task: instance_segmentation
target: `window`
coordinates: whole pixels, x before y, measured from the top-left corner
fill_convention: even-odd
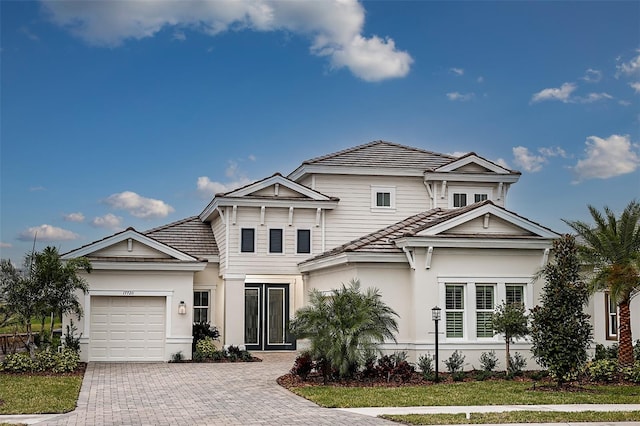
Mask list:
[[[606,330],[606,340],[617,340],[618,334],[618,322],[617,307],[614,299],[610,295],[609,293],[605,293],[605,312],[606,316],[605,320]]]
[[[193,322],[209,322],[209,291],[194,291],[193,312]]]
[[[454,193],[453,196],[453,207],[463,207],[467,205],[467,194],[463,193]]]
[[[311,229],[297,229],[297,242],[296,249],[297,253],[302,254],[307,254],[311,253]]]
[[[524,286],[522,285],[507,284],[505,288],[506,292],[505,303],[510,304],[517,303],[524,304]]]
[[[445,302],[446,338],[463,338],[464,320],[464,286],[455,284],[446,285]]]
[[[476,333],[477,337],[494,337],[494,332],[492,326],[492,318],[494,307],[494,285],[483,285],[476,285]]]
[[[394,210],[396,207],[396,191],[395,187],[379,186],[371,186],[371,205],[372,211],[385,211]]]
[[[255,252],[255,228],[241,228],[241,253],[251,253]]]
[[[269,229],[269,253],[283,253],[283,229]]]
[[[390,192],[377,192],[376,195],[376,207],[391,207],[391,196]]]
[[[448,190],[448,199],[449,207],[452,208],[464,207],[472,203],[477,203],[492,199],[492,189],[477,187],[465,187],[451,186]]]

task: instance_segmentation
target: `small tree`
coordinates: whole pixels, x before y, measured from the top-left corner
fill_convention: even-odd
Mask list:
[[[57,249],[48,245],[42,252],[35,252],[32,271],[32,277],[34,284],[42,289],[44,293],[42,302],[44,313],[50,314],[51,321],[50,334],[50,341],[53,336],[54,317],[73,312],[80,318],[82,314],[82,309],[77,297],[76,291],[80,290],[85,294],[88,290],[87,281],[78,275],[78,271],[83,270],[87,272],[91,272],[91,265],[88,259],[83,257],[63,261]]]
[[[365,354],[378,349],[378,344],[387,339],[395,339],[394,334],[397,330],[396,313],[382,301],[381,295],[377,289],[370,288],[363,292],[360,291],[360,281],[352,280],[348,285],[342,284],[341,288],[332,290],[331,294],[324,294],[315,289],[311,291],[309,304],[297,311],[294,319],[291,323],[290,332],[298,338],[308,338],[311,344],[310,353],[323,367],[323,375],[326,383],[330,369],[334,370],[342,377],[350,377],[364,361]]]
[[[539,364],[547,368],[559,387],[573,376],[587,360],[587,350],[592,339],[592,328],[588,320],[590,316],[583,312],[589,296],[587,285],[580,279],[576,244],[573,235],[564,235],[553,243],[555,261],[546,265],[542,272],[546,281],[541,299],[542,305],[534,308],[531,313],[532,323],[531,328],[532,352]]]
[[[511,367],[510,346],[514,339],[523,338],[529,334],[528,322],[528,318],[525,312],[525,306],[521,303],[508,303],[504,302],[497,306],[492,318],[492,326],[496,334],[502,334],[504,337],[506,350],[505,359],[506,371],[509,372]]]

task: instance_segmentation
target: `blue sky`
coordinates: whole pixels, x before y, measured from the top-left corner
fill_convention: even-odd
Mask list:
[[[305,159],[379,139],[446,153],[474,152],[524,173],[509,195],[507,208],[556,230],[568,231],[561,219],[588,219],[586,204],[620,210],[640,193],[640,2],[359,2],[344,0],[339,2],[107,1],[0,2],[1,22],[1,144],[0,255],[18,262],[30,248],[37,230],[37,249],[53,244],[64,252],[131,226],[141,231],[200,213],[213,194],[278,172],[289,173]]]

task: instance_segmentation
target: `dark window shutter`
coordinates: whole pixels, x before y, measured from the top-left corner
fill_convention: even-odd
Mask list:
[[[255,230],[252,228],[242,228],[241,233],[241,252],[251,253],[255,251],[254,243],[255,245]]]
[[[283,229],[269,229],[269,253],[283,253]]]
[[[310,230],[306,229],[301,229],[297,231],[297,253],[310,253],[311,249]]]

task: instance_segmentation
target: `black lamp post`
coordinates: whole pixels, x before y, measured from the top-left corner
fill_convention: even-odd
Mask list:
[[[435,382],[439,381],[438,373],[439,357],[438,350],[439,336],[438,327],[438,323],[441,318],[441,308],[435,306],[432,310],[432,318],[435,324]]]

